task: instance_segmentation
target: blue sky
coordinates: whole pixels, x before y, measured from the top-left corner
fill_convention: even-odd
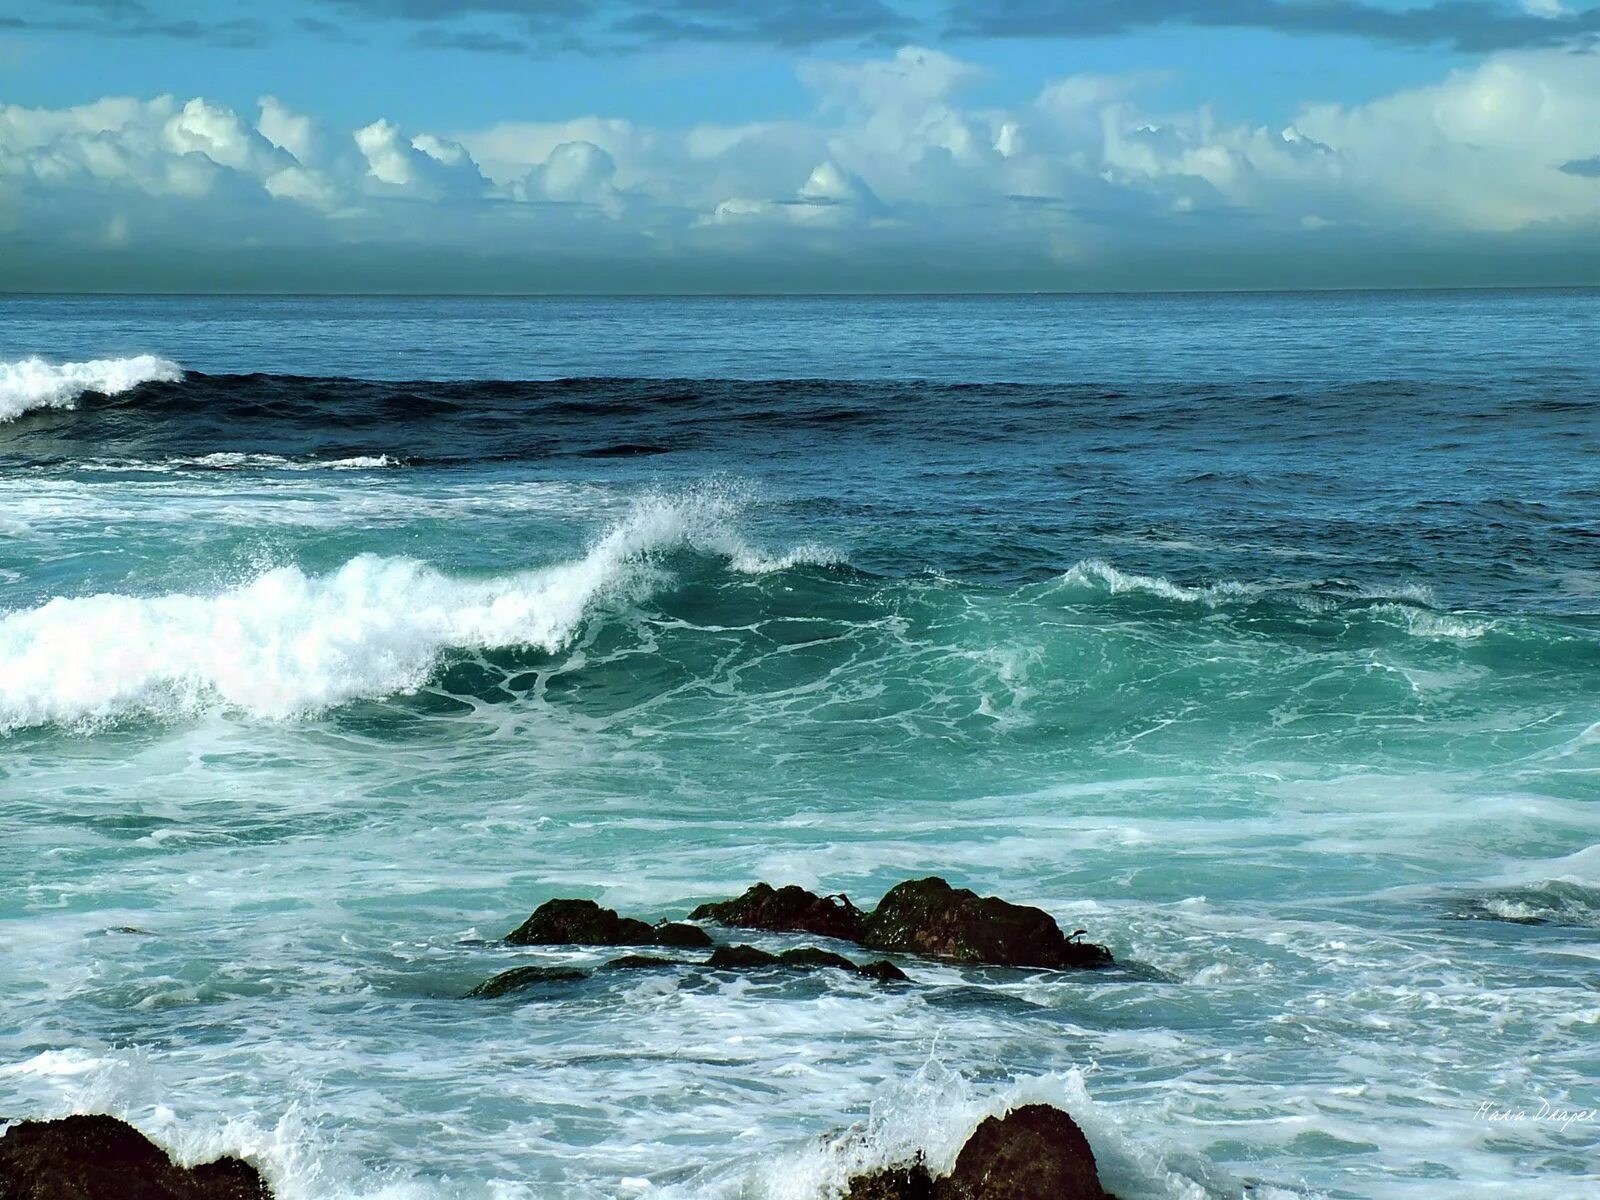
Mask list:
[[[1263,287],[1600,282],[1600,8],[1573,0],[1443,0],[1421,5],[1362,0],[956,0],[932,4],[870,0],[603,0],[299,0],[274,6],[158,0],[0,0],[0,288],[623,291]]]

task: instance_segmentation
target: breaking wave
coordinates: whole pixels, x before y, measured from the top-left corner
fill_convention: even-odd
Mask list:
[[[733,572],[756,573],[836,560],[824,547],[802,547],[771,557],[745,543],[733,524],[738,500],[706,488],[685,498],[644,498],[576,560],[484,579],[454,578],[416,560],[361,553],[330,574],[310,575],[293,565],[270,569],[220,594],[100,595],[53,599],[37,608],[0,615],[0,732],[48,723],[85,727],[130,713],[177,714],[220,703],[264,718],[285,718],[354,700],[407,692],[424,684],[444,651],[526,647],[552,652],[566,644],[595,604],[641,599],[665,580],[664,554],[686,550],[720,558]]]
[[[119,395],[143,384],[155,382],[176,383],[184,377],[183,369],[169,360],[150,355],[55,364],[38,357],[0,363],[0,422],[10,421],[32,410],[72,408],[81,396],[90,393],[112,396]]]

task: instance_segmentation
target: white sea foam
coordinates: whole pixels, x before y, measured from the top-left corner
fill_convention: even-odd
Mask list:
[[[0,363],[0,422],[8,421],[37,408],[71,408],[80,396],[88,392],[117,395],[146,382],[177,382],[183,378],[183,369],[171,361],[150,355],[55,364],[38,357]]]
[[[866,1125],[841,1138],[811,1144],[795,1154],[778,1157],[753,1180],[755,1193],[767,1200],[813,1200],[844,1195],[853,1176],[921,1158],[936,1176],[950,1172],[966,1139],[982,1120],[1030,1103],[1049,1104],[1069,1112],[1091,1143],[1103,1181],[1121,1194],[1160,1197],[1164,1200],[1205,1200],[1207,1192],[1189,1173],[1207,1174],[1200,1163],[1178,1165],[1126,1138],[1115,1117],[1092,1102],[1082,1070],[1015,1080],[1007,1087],[979,1091],[963,1076],[931,1059],[914,1077],[887,1090],[873,1106]]]
[[[166,474],[192,470],[229,471],[258,470],[272,471],[375,470],[401,466],[400,460],[386,454],[329,459],[293,458],[274,454],[237,452],[213,452],[201,456],[177,457],[154,461],[140,460],[92,459],[74,463],[75,469],[100,472],[130,472]]]
[[[292,566],[271,568],[220,594],[102,595],[53,599],[40,607],[0,615],[0,732],[47,723],[91,725],[131,711],[161,714],[200,710],[219,701],[262,717],[282,718],[348,701],[414,690],[425,681],[442,651],[521,646],[553,651],[570,640],[589,608],[600,601],[636,599],[662,581],[661,554],[683,548],[720,556],[738,573],[761,573],[834,557],[816,546],[771,557],[745,543],[733,524],[738,500],[710,488],[680,498],[646,498],[575,561],[483,579],[453,578],[419,561],[363,554],[321,577]]]
[[[1178,602],[1214,605],[1226,600],[1252,595],[1261,590],[1258,586],[1231,581],[1224,581],[1202,587],[1185,586],[1157,576],[1125,572],[1100,559],[1089,559],[1077,563],[1059,578],[1058,583],[1070,587],[1098,589],[1114,594],[1143,593]]]

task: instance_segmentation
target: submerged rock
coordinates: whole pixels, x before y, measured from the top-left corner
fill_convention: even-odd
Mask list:
[[[601,970],[645,970],[684,966],[693,966],[697,964],[683,960],[671,959],[648,955],[625,955],[608,961],[601,965]]]
[[[852,1179],[844,1200],[1113,1200],[1100,1184],[1093,1152],[1079,1127],[1066,1112],[1048,1105],[1032,1104],[1014,1109],[1003,1118],[987,1117],[968,1138],[950,1174],[934,1180],[920,1162],[882,1169]]]
[[[180,1167],[140,1132],[112,1116],[94,1115],[43,1121],[21,1121],[0,1134],[0,1200],[271,1200],[271,1192],[254,1166],[238,1158],[226,1157],[192,1168]]]
[[[854,942],[860,942],[864,914],[844,896],[820,896],[796,885],[789,885],[775,889],[762,881],[735,899],[701,905],[690,914],[692,920],[710,919],[725,925],[766,931],[807,933]]]
[[[467,992],[465,998],[495,998],[522,992],[545,985],[559,985],[580,982],[599,972],[681,968],[739,970],[778,968],[798,970],[833,968],[884,982],[907,981],[907,976],[894,964],[886,960],[860,964],[840,955],[813,947],[802,947],[774,954],[746,945],[719,945],[704,962],[639,954],[625,955],[609,960],[593,971],[572,967],[529,965],[514,968],[498,974]]]
[[[603,908],[592,900],[552,899],[539,907],[524,923],[506,937],[506,941],[518,945],[586,944],[591,945],[660,945],[682,947],[705,947],[711,945],[711,938],[697,927],[681,923],[664,923],[655,927],[634,918],[621,917],[615,910]]]
[[[588,972],[575,968],[536,966],[531,965],[514,968],[498,974],[467,992],[466,998],[494,998],[525,990],[541,984],[578,982],[588,978]]]
[[[1106,948],[1065,936],[1052,916],[1040,909],[1010,903],[995,897],[981,897],[969,889],[956,889],[937,876],[902,883],[891,889],[864,923],[860,943],[871,949],[908,952],[970,963],[1049,968],[1082,968],[1112,966],[1112,956]]]
[[[832,968],[885,981],[907,981],[907,976],[896,965],[885,960],[864,964],[857,963],[843,956],[814,947],[801,947],[773,954],[748,945],[724,945],[716,948],[705,965],[715,969],[740,969],[785,968],[808,970]]]

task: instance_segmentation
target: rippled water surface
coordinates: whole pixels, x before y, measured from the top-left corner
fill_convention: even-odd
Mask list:
[[[620,300],[13,298],[0,303],[0,1117],[113,1110],[187,1154],[256,1153],[284,1198],[825,1198],[851,1168],[918,1148],[945,1162],[980,1114],[1032,1096],[1072,1109],[1120,1197],[1575,1197],[1600,1187],[1600,1121],[1542,1117],[1600,1102],[1600,293],[1515,292],[1196,297]],[[903,961],[911,987],[819,975],[616,972],[490,1001],[462,994],[510,965],[602,962],[604,951],[508,948],[496,940],[549,896],[583,896],[656,920],[767,878],[873,899],[901,878],[930,874],[1043,907],[1112,948],[1123,969],[1065,976]],[[739,935],[773,950],[804,939]]]

